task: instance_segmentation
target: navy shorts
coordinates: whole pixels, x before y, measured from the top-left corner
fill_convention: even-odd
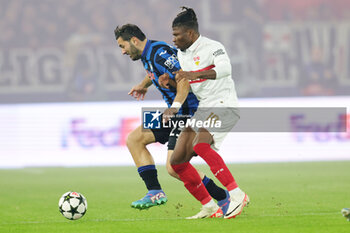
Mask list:
[[[178,137],[181,132],[181,130],[178,126],[173,128],[168,127],[164,127],[163,129],[163,124],[161,124],[161,128],[159,129],[150,129],[154,135],[155,137],[155,142],[158,142],[162,144],[168,143],[167,148],[168,146],[168,150],[174,150]],[[171,121],[176,122],[181,120],[186,122],[189,118],[187,117],[175,117],[171,119]],[[162,116],[161,119],[162,121]]]

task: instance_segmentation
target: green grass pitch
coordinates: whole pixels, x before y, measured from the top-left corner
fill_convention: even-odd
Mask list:
[[[168,204],[141,211],[130,208],[130,203],[142,197],[147,192],[134,167],[65,168],[32,168],[9,170],[0,170],[0,233],[17,232],[53,233],[74,232],[102,232],[141,233],[145,232],[154,233],[189,233],[196,232],[200,233],[211,232],[219,233],[232,232],[280,232],[284,233],[289,232],[350,232],[350,223],[340,214],[340,210],[345,207],[350,207],[350,161],[336,162],[279,163],[245,164],[234,164],[228,165],[242,189],[247,192],[251,200],[249,207],[244,209],[243,213],[235,219],[215,219],[185,220],[184,217],[196,214],[200,208],[200,204],[186,191],[181,182],[170,177],[163,166],[158,166],[158,171],[161,184],[169,199]],[[88,209],[86,214],[82,219],[74,221],[67,220],[58,212],[58,201],[61,195],[68,191],[74,191],[81,192],[88,200]],[[206,165],[195,166],[212,176]]]

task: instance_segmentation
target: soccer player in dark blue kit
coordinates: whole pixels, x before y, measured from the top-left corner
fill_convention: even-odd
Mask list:
[[[184,104],[179,106],[177,99],[181,99],[183,95],[187,95],[188,91],[181,87],[177,88],[175,80],[175,75],[172,73],[181,69],[177,57],[177,49],[161,41],[148,40],[140,28],[132,24],[127,24],[119,27],[114,30],[116,40],[124,55],[128,55],[134,61],[141,59],[147,74],[141,82],[130,90],[129,94],[138,100],[143,100],[147,91],[149,86],[154,85],[161,93],[169,108],[175,108],[179,110],[179,114],[192,116],[196,110],[198,105],[198,101],[194,94],[190,92]],[[168,153],[166,165],[167,170],[170,175],[178,179],[179,178],[170,165],[170,159],[176,143],[177,138],[180,132],[180,128],[144,129],[141,125],[134,130],[128,135],[127,142],[127,146],[132,156],[140,176],[143,180],[148,190],[148,192],[142,199],[132,202],[131,207],[139,209],[146,209],[167,202],[167,198],[161,187],[158,180],[156,167],[152,156],[146,147],[149,143],[159,142],[163,144],[168,142]],[[218,186],[201,172],[199,173],[210,195],[218,201],[218,205],[225,211],[229,202],[229,197],[228,192]],[[172,81],[167,88],[163,88],[159,85],[158,78],[163,75],[168,75]],[[185,90],[178,92],[175,90]]]

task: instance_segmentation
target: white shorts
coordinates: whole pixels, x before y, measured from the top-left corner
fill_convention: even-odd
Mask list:
[[[228,132],[230,132],[239,119],[240,117],[238,108],[232,108],[226,107],[224,108],[199,108],[195,113],[191,119],[198,121],[206,121],[211,120],[212,124],[208,127],[204,126],[202,127],[198,127],[198,125],[190,126],[190,127],[197,132],[199,128],[206,128],[204,129],[208,130],[213,137],[214,141],[211,147],[217,151],[222,143]],[[219,120],[221,123],[218,129],[219,124]]]

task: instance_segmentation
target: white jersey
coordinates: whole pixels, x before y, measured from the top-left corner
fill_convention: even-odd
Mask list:
[[[191,46],[184,51],[178,51],[178,57],[182,70],[197,72],[212,69],[216,70],[216,79],[211,80],[207,79],[189,80],[192,91],[195,94],[199,101],[199,107],[238,107],[238,102],[234,82],[231,76],[231,65],[230,60],[223,45],[216,41],[200,36]]]

